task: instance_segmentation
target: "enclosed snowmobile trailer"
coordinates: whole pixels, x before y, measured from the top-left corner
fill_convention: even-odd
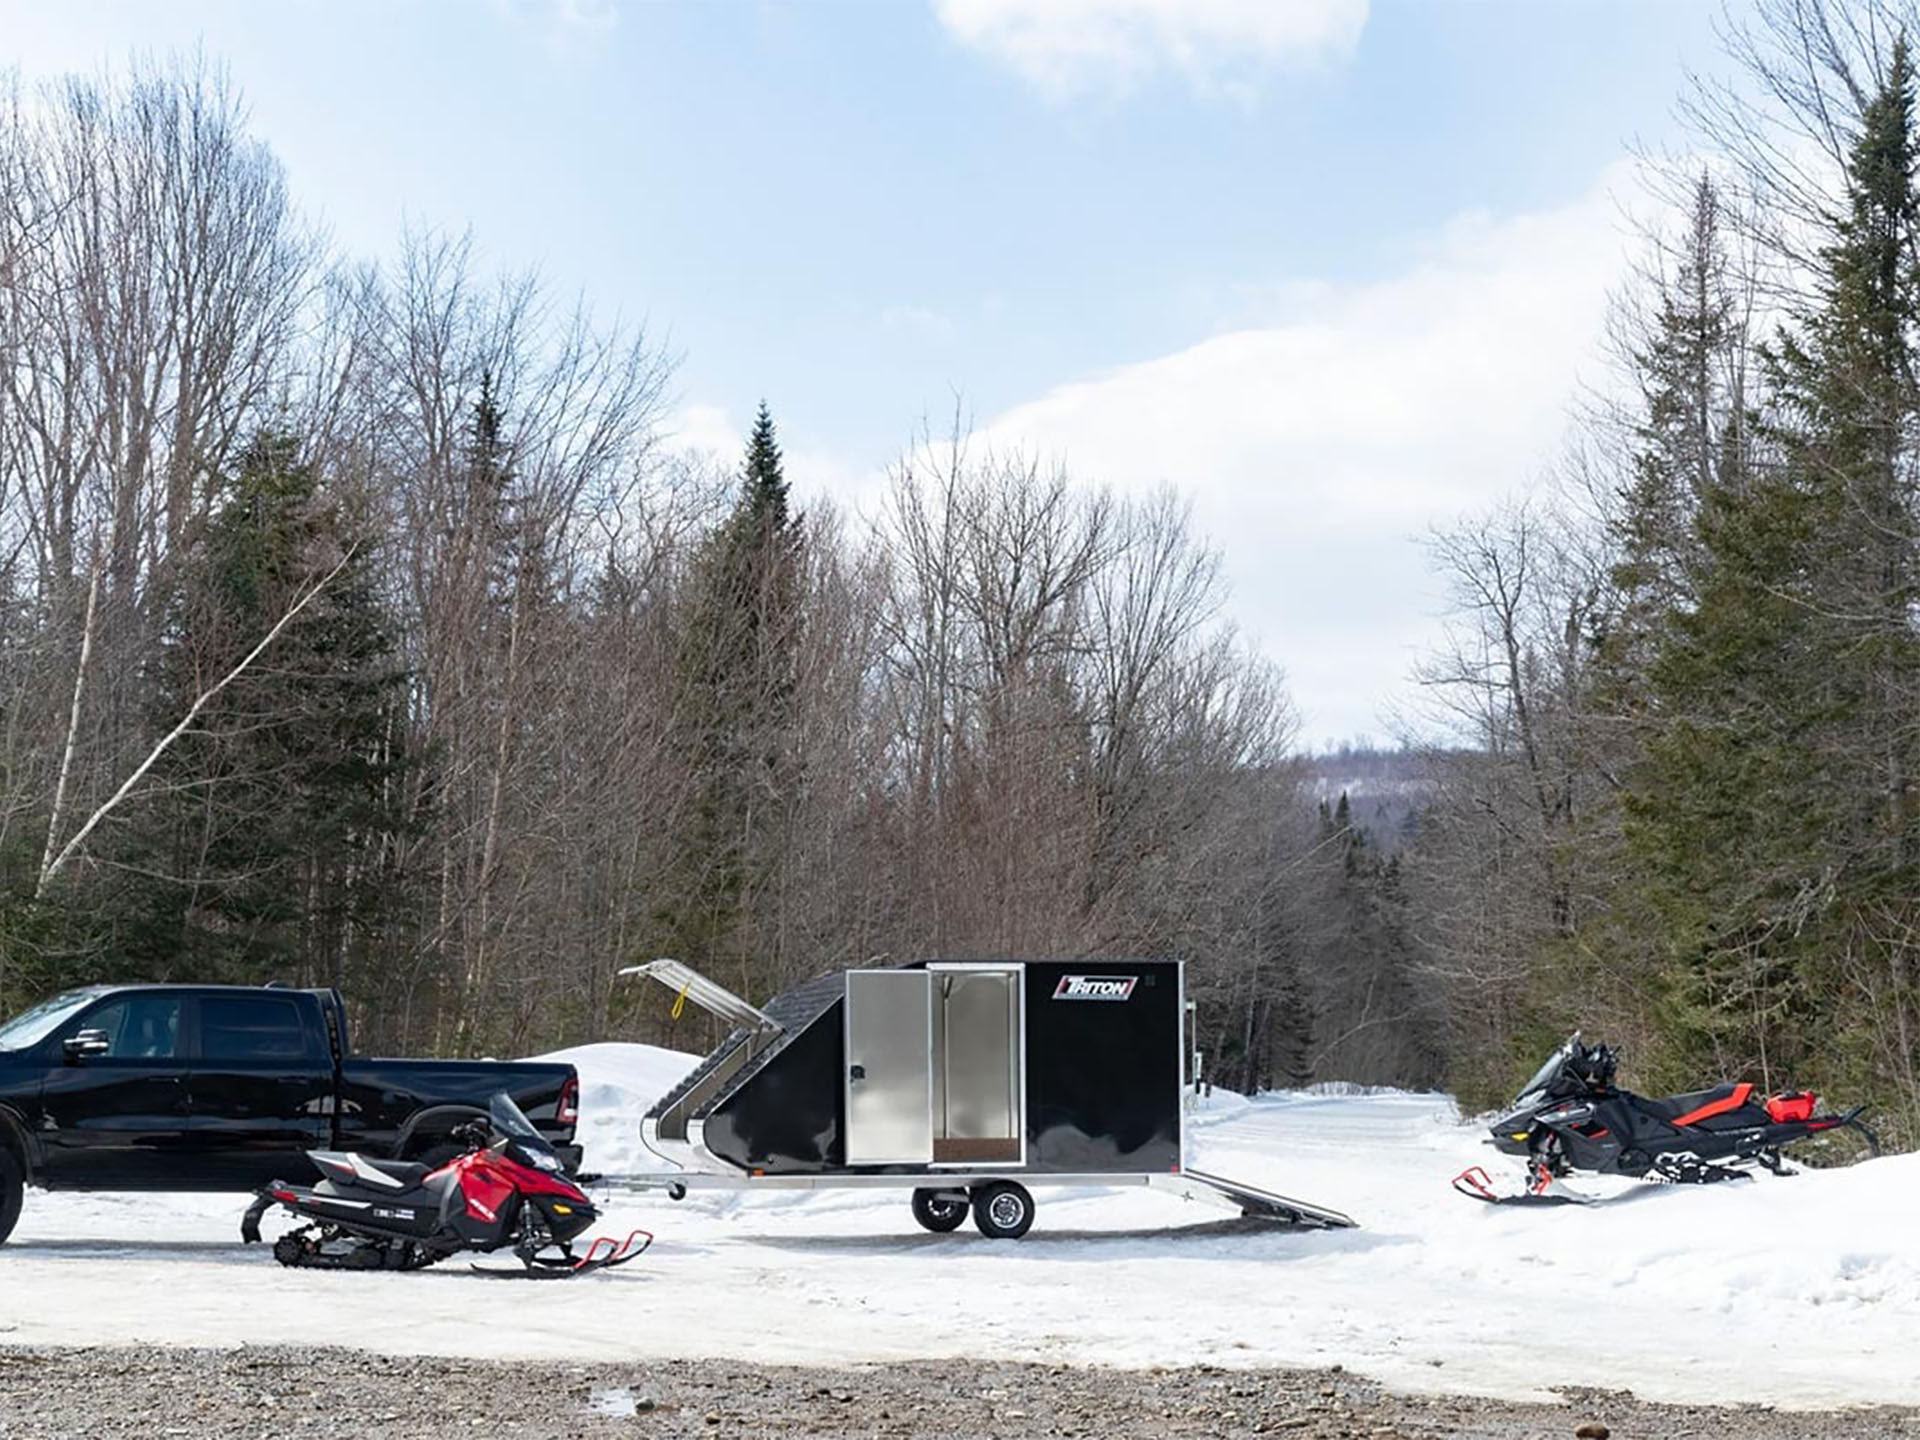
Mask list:
[[[1030,1185],[1151,1185],[1286,1225],[1350,1227],[1346,1215],[1194,1170],[1187,1165],[1184,1098],[1190,1084],[1183,970],[1180,961],[930,961],[826,974],[757,1008],[674,960],[661,960],[620,973],[650,975],[734,1027],[723,1042],[644,1117],[642,1139],[674,1171],[619,1179],[683,1196],[689,1188],[808,1188],[896,1186],[913,1190],[914,1217],[931,1230],[953,1229],[971,1212],[981,1231],[1017,1237],[1033,1220]]]

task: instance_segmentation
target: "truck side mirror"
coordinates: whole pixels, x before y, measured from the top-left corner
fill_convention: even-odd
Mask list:
[[[63,1047],[67,1063],[74,1063],[86,1057],[104,1055],[108,1053],[111,1047],[109,1037],[105,1031],[97,1029],[82,1029],[66,1040]]]

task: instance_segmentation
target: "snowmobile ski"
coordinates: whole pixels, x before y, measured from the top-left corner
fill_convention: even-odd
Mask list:
[[[1590,1205],[1600,1203],[1599,1199],[1564,1188],[1549,1189],[1536,1183],[1522,1193],[1502,1194],[1495,1189],[1488,1171],[1477,1165],[1464,1170],[1453,1178],[1452,1185],[1457,1192],[1471,1199],[1494,1205],[1548,1207],[1571,1205]]]
[[[579,1257],[568,1255],[556,1257],[522,1255],[523,1266],[516,1268],[471,1264],[471,1273],[489,1278],[510,1279],[566,1279],[589,1273],[612,1269],[636,1259],[649,1248],[654,1238],[649,1231],[635,1229],[621,1242],[609,1237],[598,1237],[590,1245],[586,1255]]]

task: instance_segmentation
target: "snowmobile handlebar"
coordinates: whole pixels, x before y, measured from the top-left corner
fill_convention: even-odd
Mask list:
[[[485,1121],[471,1120],[455,1126],[448,1132],[450,1140],[461,1145],[469,1152],[484,1149],[491,1139],[491,1128]]]

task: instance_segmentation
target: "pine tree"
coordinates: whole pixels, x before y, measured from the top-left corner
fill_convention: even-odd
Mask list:
[[[763,401],[747,444],[736,503],[703,548],[695,567],[679,667],[681,694],[675,718],[694,793],[681,845],[681,883],[674,888],[679,911],[666,918],[682,951],[737,975],[749,991],[765,988],[778,957],[761,952],[756,942],[756,897],[772,864],[797,781],[794,736],[803,523],[792,511],[774,421]]]
[[[1700,494],[1689,541],[1697,549],[1688,589],[1659,620],[1647,677],[1652,734],[1624,798],[1637,873],[1627,901],[1644,905],[1668,939],[1669,1032],[1683,1055],[1705,1046],[1720,1068],[1792,1073],[1796,1066],[1820,1066],[1844,1017],[1833,959],[1853,944],[1856,919],[1877,899],[1911,894],[1908,730],[1901,712],[1901,688],[1917,670],[1912,625],[1915,543],[1908,480],[1917,407],[1911,347],[1915,297],[1912,72],[1904,40],[1896,48],[1848,159],[1846,213],[1837,219],[1816,307],[1764,353],[1775,413],[1763,436],[1765,455]]]
[[[394,851],[401,832],[397,782],[405,763],[401,667],[392,628],[377,591],[366,529],[301,457],[296,436],[268,430],[254,439],[235,474],[220,483],[214,516],[190,549],[178,580],[169,633],[154,671],[158,721],[169,724],[213,678],[225,673],[345,551],[345,564],[256,665],[221,693],[157,768],[155,790],[134,827],[133,844],[145,891],[144,914],[128,941],[149,972],[251,980],[290,975],[312,983],[347,984],[354,965],[380,963],[400,910]]]
[[[1644,668],[1652,634],[1673,611],[1690,602],[1701,558],[1694,523],[1701,504],[1716,491],[1737,485],[1745,457],[1744,335],[1736,322],[1727,275],[1719,193],[1709,174],[1698,181],[1674,273],[1661,287],[1651,336],[1633,358],[1643,404],[1633,457],[1633,477],[1623,496],[1613,538],[1620,556],[1611,576],[1622,600],[1603,655],[1603,672],[1628,687]]]

